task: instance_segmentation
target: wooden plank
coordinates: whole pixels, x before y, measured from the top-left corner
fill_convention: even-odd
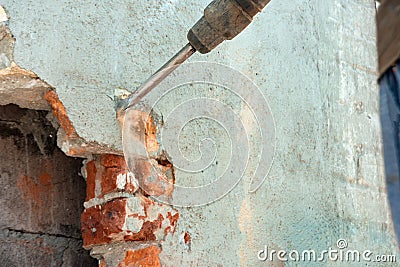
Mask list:
[[[380,75],[384,73],[400,56],[400,1],[396,0],[385,0],[381,5],[378,10],[377,19],[378,41],[379,71]]]

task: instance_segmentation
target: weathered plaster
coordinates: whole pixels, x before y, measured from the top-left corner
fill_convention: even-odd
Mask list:
[[[288,0],[273,0],[246,31],[206,56],[195,56],[192,60],[207,60],[226,64],[242,72],[255,82],[267,97],[276,122],[277,149],[274,164],[266,182],[255,194],[248,194],[249,171],[242,183],[220,201],[198,208],[179,209],[180,219],[174,235],[169,235],[163,244],[160,258],[165,266],[236,266],[261,266],[256,253],[267,245],[272,249],[314,249],[318,251],[334,246],[339,237],[346,239],[351,249],[370,250],[377,254],[391,254],[397,251],[387,204],[380,141],[375,41],[375,5],[373,0],[344,1]],[[194,2],[183,1],[113,1],[101,2],[90,0],[77,2],[63,1],[7,1],[2,2],[10,18],[9,26],[16,39],[14,59],[20,66],[34,72],[42,79],[55,88],[78,135],[86,140],[119,149],[121,141],[115,118],[113,96],[115,89],[134,89],[183,45],[188,27],[200,17],[202,8],[210,1],[203,0]],[[182,151],[190,160],[199,157],[198,143],[205,136],[214,136],[220,153],[218,161],[223,163],[228,154],[227,138],[211,121],[192,125],[182,131]],[[240,110],[236,100],[218,87],[211,91],[200,86],[195,90],[189,90],[167,97],[159,108],[163,111],[172,110],[178,101],[200,96],[214,96],[230,103],[234,109]],[[176,183],[191,185],[209,182],[221,172],[224,164],[214,164],[203,173],[193,175],[177,170],[175,174]],[[256,157],[254,148],[260,145],[255,137],[251,142],[251,157]],[[328,266],[341,266],[340,262],[329,262]],[[307,263],[302,266],[319,266],[319,263]]]

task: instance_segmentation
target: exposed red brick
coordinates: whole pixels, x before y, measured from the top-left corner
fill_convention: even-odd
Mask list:
[[[57,119],[60,125],[65,132],[67,137],[67,138],[72,137],[76,137],[77,135],[72,124],[67,115],[65,108],[59,99],[55,91],[49,91],[45,93],[44,98],[48,101],[51,106],[52,112],[53,114]]]
[[[99,260],[99,267],[106,267],[105,261],[106,260],[103,259]]]
[[[100,164],[104,167],[102,171],[101,190],[101,194],[102,196],[108,193],[113,192],[120,190],[131,193],[133,193],[138,189],[131,182],[127,180],[124,188],[118,188],[117,181],[118,176],[121,175],[127,176],[129,172],[128,168],[125,161],[124,157],[115,155],[101,155],[100,158]]]
[[[86,171],[87,175],[86,180],[86,201],[87,201],[95,197],[95,186],[96,174],[97,170],[95,164],[96,163],[92,160],[86,164]]]
[[[124,157],[116,155],[109,154],[105,154],[100,156],[100,164],[105,167],[108,168],[113,167],[117,167],[122,169],[126,169],[127,168],[126,163]]]
[[[82,233],[85,249],[97,245],[125,240],[126,241],[158,241],[163,240],[166,235],[175,231],[175,225],[179,215],[172,208],[156,203],[145,197],[142,196],[137,198],[120,199],[114,200],[102,205],[89,208],[83,213],[81,218],[82,224]],[[131,218],[137,219],[132,222]],[[131,210],[133,206],[135,210]],[[156,217],[154,213],[157,212]]]
[[[122,191],[129,193],[134,193],[137,189],[134,184],[132,180],[128,179],[129,172],[127,169],[123,169],[114,167],[110,168],[103,169],[101,184],[101,193],[100,197],[106,194],[111,192]],[[118,178],[121,174],[122,176],[125,181],[125,183],[124,188],[118,188]],[[132,178],[133,180],[133,176],[131,176]]]
[[[111,241],[113,235],[121,233],[124,225],[126,213],[126,199],[116,199],[103,205],[96,206],[86,209],[83,213],[81,217],[81,226],[83,242],[83,247],[87,248],[92,245],[105,244]]]
[[[107,168],[103,169],[102,173],[101,186],[101,191],[102,195],[109,193],[113,191],[116,191],[117,187],[117,178],[120,173],[121,175],[121,170],[120,168],[116,168],[112,167],[114,168]]]
[[[124,157],[115,155],[107,155],[102,155],[95,159],[87,163],[86,167],[87,179],[87,193],[86,202],[93,198],[100,198],[109,193],[121,191],[134,194],[138,189],[134,180],[133,175],[129,171],[125,162]],[[95,192],[96,182],[101,186],[99,192]],[[118,185],[118,176],[124,181],[122,185]]]
[[[118,265],[118,267],[157,267],[161,266],[159,258],[159,255],[161,251],[160,247],[152,246],[143,249],[137,250],[129,250],[125,252],[125,254],[124,258]]]
[[[166,235],[175,231],[175,225],[180,215],[170,207],[156,203],[138,193],[136,198],[128,198],[123,205],[118,207],[122,212],[113,214],[120,217],[114,220],[113,228],[108,224],[112,222],[105,219],[109,203],[95,208],[91,208],[82,215],[82,233],[84,240],[84,247],[89,248],[93,246],[107,243],[125,241],[163,241]],[[100,190],[93,193],[90,197],[100,198],[109,193],[121,190],[125,192],[136,192],[135,183],[130,181],[131,175],[124,158],[117,155],[100,155],[94,162],[92,167],[86,169],[94,182],[91,184],[91,188],[101,186]],[[171,197],[174,186],[174,174],[172,164],[151,159],[135,160],[131,170],[139,185],[146,194],[153,196],[162,196]],[[159,147],[156,139],[157,129],[150,116],[140,111],[133,111],[128,113],[138,134],[133,134],[132,138],[136,139],[145,145],[147,152],[152,156],[157,155]],[[124,260],[118,266],[159,266],[158,253],[159,248],[155,247],[149,256],[137,251],[128,251]],[[145,260],[150,257],[150,261]]]
[[[171,226],[166,227],[164,230],[164,235],[166,235],[170,232],[174,232],[175,230],[175,226],[179,218],[179,213],[175,213],[173,216],[171,213],[172,212],[168,212],[166,216],[167,217],[169,221]]]
[[[125,242],[126,241],[152,241],[156,240],[155,232],[159,229],[161,229],[164,218],[161,214],[159,214],[157,219],[153,221],[145,221],[141,229],[138,233],[130,233],[124,237]]]
[[[175,213],[173,216],[170,211],[169,213],[168,211],[167,216],[168,220],[169,219],[171,225],[174,226],[175,226],[177,221],[178,221],[179,217],[179,213]]]

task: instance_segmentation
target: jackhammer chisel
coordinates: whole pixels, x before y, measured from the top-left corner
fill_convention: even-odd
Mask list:
[[[136,104],[155,87],[186,60],[197,51],[203,54],[210,52],[221,43],[226,40],[231,40],[247,27],[252,21],[253,17],[261,11],[271,0],[214,0],[205,8],[203,17],[190,29],[187,36],[189,43],[148,79],[127,98],[124,102],[124,110]]]

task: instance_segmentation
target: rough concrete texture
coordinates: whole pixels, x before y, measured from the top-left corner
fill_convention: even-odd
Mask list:
[[[181,2],[155,0],[147,1],[111,1],[106,3],[90,0],[82,2],[78,5],[69,1],[63,1],[56,4],[52,1],[33,1],[27,0],[16,2],[7,0],[2,3],[9,17],[9,26],[16,41],[14,55],[14,61],[22,67],[32,71],[56,89],[61,101],[65,107],[78,135],[88,142],[96,142],[121,149],[121,142],[115,116],[113,96],[116,89],[134,89],[186,43],[187,25],[194,23],[202,15],[202,9],[208,1],[200,1],[190,4],[190,8]]]
[[[86,158],[91,157],[92,154],[101,153],[105,153],[110,151],[110,146],[102,146],[95,142],[87,142],[80,137],[77,133],[68,115],[64,106],[61,102],[58,96],[54,90],[50,90],[46,91],[42,97],[50,104],[51,110],[60,127],[57,133],[57,143],[64,153],[69,156],[82,157]],[[119,152],[113,151],[117,154]]]
[[[49,109],[49,104],[44,100],[43,95],[51,88],[47,84],[40,80],[34,73],[21,69],[13,63],[13,56],[14,40],[9,30],[6,26],[5,23],[8,19],[4,10],[1,6],[0,9],[0,20],[2,24],[0,26],[0,85],[1,83],[0,92],[0,105],[16,104],[24,108],[29,108],[41,110],[45,110]]]
[[[0,266],[89,266],[95,262],[91,261],[88,253],[80,249],[82,245],[79,220],[85,193],[85,187],[84,180],[78,175],[82,162],[76,159],[66,157],[56,146],[56,131],[47,119],[49,111],[38,111],[22,109],[14,105],[0,106],[0,145],[2,152],[0,168]]]
[[[251,77],[267,96],[276,121],[277,153],[270,174],[263,186],[254,194],[248,194],[246,184],[237,187],[223,199],[206,207],[180,210],[180,221],[176,231],[183,234],[188,233],[191,238],[190,250],[178,255],[185,247],[184,241],[180,243],[177,235],[172,238],[173,246],[163,246],[161,259],[165,266],[175,266],[170,262],[179,257],[180,265],[203,265],[205,261],[211,266],[262,266],[267,263],[258,261],[256,253],[266,245],[271,249],[297,250],[312,249],[319,251],[333,247],[338,239],[345,238],[351,249],[370,250],[377,254],[397,254],[398,250],[393,233],[390,212],[387,203],[380,142],[375,34],[375,14],[374,1],[285,1],[271,1],[264,14],[258,17],[253,25],[227,48],[232,56],[230,63]],[[322,266],[319,262],[300,262],[297,266]],[[329,262],[328,266],[347,266],[342,262]],[[246,49],[251,51],[249,57],[242,52]],[[373,266],[384,266],[391,263],[377,263]],[[272,266],[284,266],[281,261]],[[175,180],[181,179],[178,171]]]
[[[12,36],[6,26],[2,24],[0,27],[0,69],[6,68],[11,66],[11,63],[13,59],[13,50],[14,40]],[[4,18],[2,18],[1,10],[3,13],[4,11],[0,6],[0,18],[1,22],[4,22]]]
[[[8,68],[2,69],[0,71],[0,81],[1,85],[0,92],[0,105],[15,104],[23,108],[28,108],[40,110],[47,110],[51,108],[44,98],[45,93],[49,91],[50,87],[45,83],[39,79],[34,74],[21,69],[15,65]]]
[[[242,72],[255,82],[267,98],[276,122],[276,155],[272,169],[266,181],[255,194],[247,194],[251,169],[246,173],[244,181],[225,197],[215,203],[197,208],[179,209],[180,219],[174,236],[168,236],[159,258],[164,266],[258,266],[266,264],[258,261],[256,253],[267,245],[271,249],[299,250],[312,249],[319,251],[333,247],[339,238],[346,239],[351,249],[370,250],[377,254],[393,254],[397,253],[387,201],[383,170],[379,127],[375,35],[375,5],[373,0],[346,1],[286,0],[272,0],[263,13],[258,16],[250,27],[231,42],[224,44],[207,56],[195,56],[192,60],[200,59],[224,63]],[[111,98],[115,89],[134,89],[186,42],[186,29],[200,17],[201,11],[210,1],[164,1],[160,0],[138,1],[125,0],[102,2],[91,0],[80,1],[79,5],[69,1],[17,1],[4,0],[3,4],[10,18],[9,26],[16,39],[14,59],[21,67],[31,70],[56,89],[77,132],[84,139],[120,149],[120,139]],[[181,132],[183,152],[191,160],[199,156],[197,145],[203,136],[214,136],[220,143],[221,159],[203,174],[190,175],[179,171],[175,172],[175,182],[194,186],[200,181],[208,181],[221,171],[227,158],[225,137],[211,122],[199,123]],[[170,110],[180,100],[214,93],[201,91],[186,90],[179,99],[174,95],[165,97],[161,110]],[[215,89],[220,99],[229,100],[233,107],[240,110],[233,97]],[[298,266],[321,266],[315,262],[304,262]],[[343,266],[343,262],[329,262],[329,266]],[[253,139],[252,147],[260,146],[259,140]]]

